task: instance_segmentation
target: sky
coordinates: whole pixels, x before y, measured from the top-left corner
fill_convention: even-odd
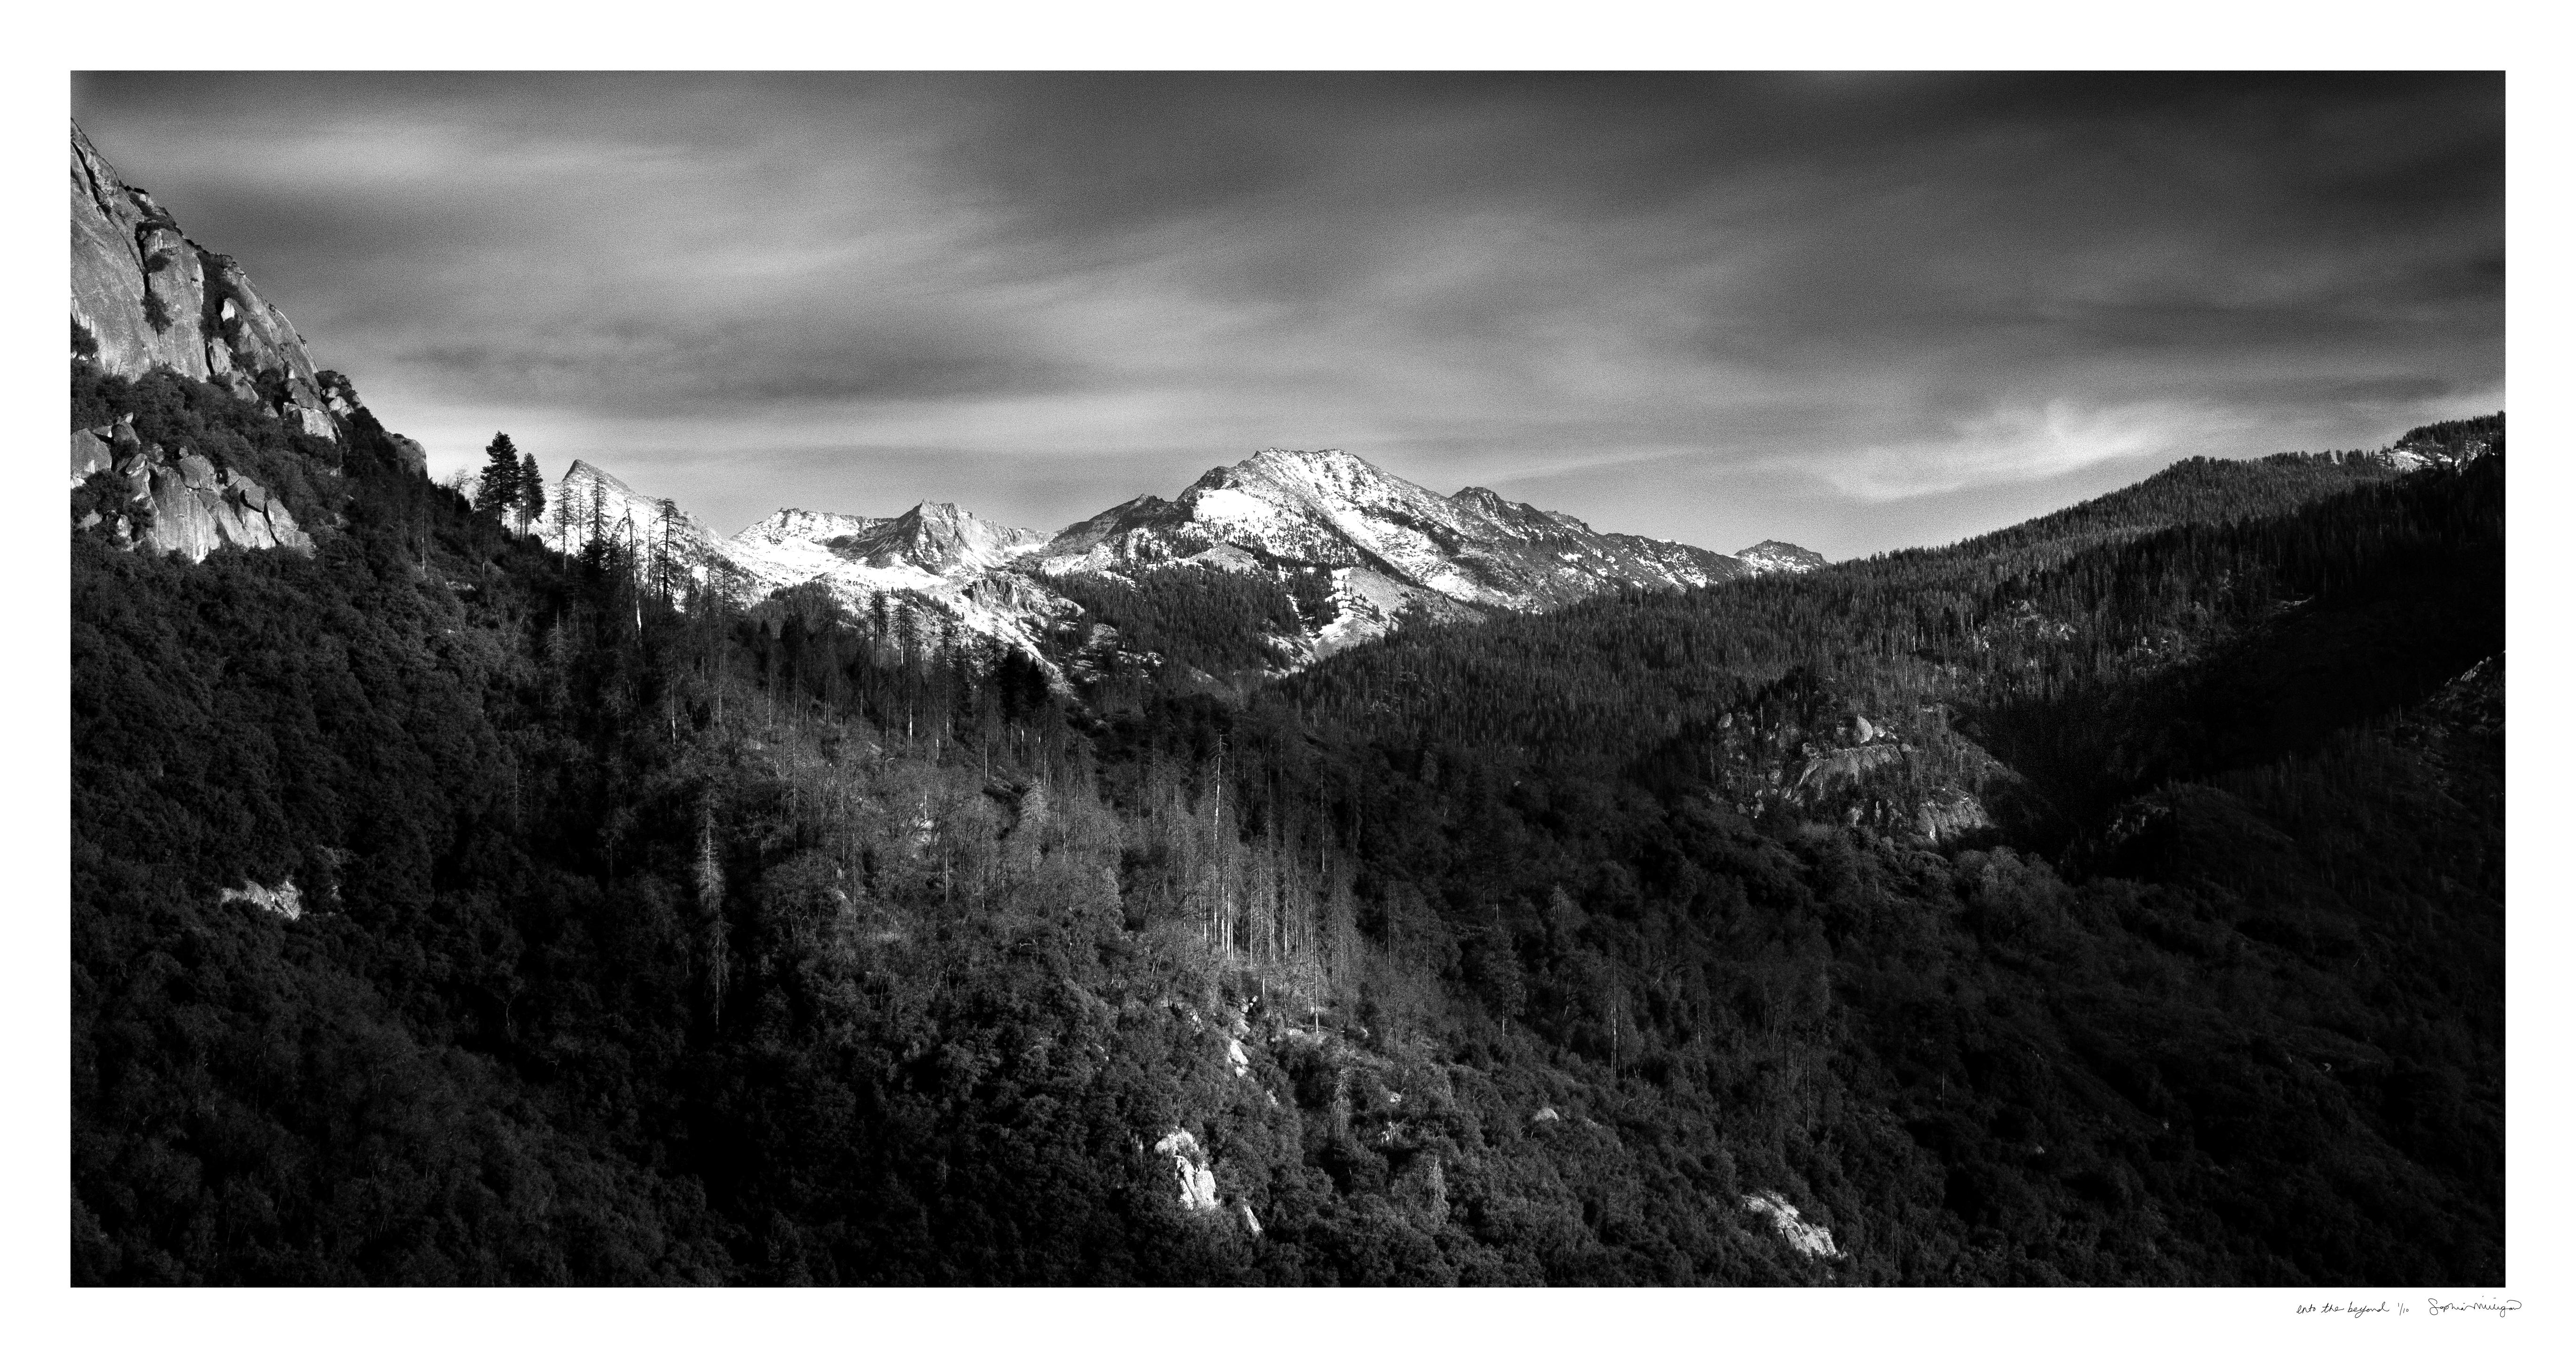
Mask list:
[[[1731,550],[1776,537],[1841,557],[1966,537],[2129,483],[2180,457],[2382,446],[2411,424],[2504,408],[2504,83],[2502,75],[943,74],[763,75],[77,74],[71,112],[106,156],[208,248],[231,254],[387,424],[429,446],[434,474],[474,465],[499,430],[555,473],[582,457],[728,533],[785,506],[883,516],[934,498],[1019,526],[1052,530],[1268,447],[1340,447],[1444,493],[1472,483],[1613,529]]]

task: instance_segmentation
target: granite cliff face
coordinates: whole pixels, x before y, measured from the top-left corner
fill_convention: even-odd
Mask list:
[[[70,305],[73,355],[112,375],[138,380],[158,370],[223,387],[238,399],[256,404],[297,432],[336,444],[344,440],[343,420],[358,409],[358,397],[343,377],[316,369],[292,323],[259,295],[235,260],[200,247],[146,191],[125,182],[75,123],[70,148]],[[311,549],[311,539],[269,489],[189,448],[144,443],[126,421],[77,431],[71,435],[71,486],[88,497],[76,505],[75,525],[110,532],[122,543],[149,550],[182,552],[193,562],[219,547]],[[418,471],[426,462],[420,445],[397,437],[395,445]]]
[[[175,453],[139,439],[129,419],[71,433],[70,482],[74,492],[90,488],[92,479],[106,473],[110,494],[94,497],[74,523],[80,529],[104,527],[121,543],[182,553],[195,562],[224,544],[255,550],[281,547],[308,553],[314,545],[284,504],[254,480],[215,466],[207,457],[182,449]]]
[[[260,401],[310,436],[339,439],[338,419],[355,403],[352,396],[314,367],[296,330],[281,312],[261,298],[235,260],[193,242],[147,192],[124,181],[75,124],[71,130],[71,246],[70,297],[74,352],[90,356],[107,372],[135,378],[157,368],[224,386],[243,399]]]

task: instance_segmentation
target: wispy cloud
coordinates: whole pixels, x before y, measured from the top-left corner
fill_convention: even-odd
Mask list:
[[[2244,448],[2253,423],[2246,414],[2220,407],[2156,404],[2095,408],[2059,399],[2040,405],[1996,409],[1957,423],[1938,437],[1864,448],[1854,456],[1831,464],[1826,478],[1840,492],[1863,501],[1880,502],[1939,494],[1980,486],[2049,479],[2103,464],[2169,459]]]
[[[864,509],[940,495],[1049,527],[1271,443],[1344,446],[1443,490],[1476,481],[1618,528],[1722,545],[1803,531],[1838,552],[1950,537],[2031,493],[2073,493],[2158,456],[2374,443],[2411,420],[2502,400],[2502,106],[2500,78],[2150,77],[205,75],[77,80],[74,110],[105,151],[211,245],[235,254],[393,424],[427,440],[439,466],[468,464],[496,426],[555,465],[577,455],[635,472],[717,520],[754,517],[782,501]]]

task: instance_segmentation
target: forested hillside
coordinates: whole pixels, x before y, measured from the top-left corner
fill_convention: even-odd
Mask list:
[[[103,378],[75,362],[75,428],[132,413],[142,438],[205,448],[290,494],[318,549],[155,560],[73,532],[73,1263],[79,1283],[2498,1283],[2502,1268],[2502,425],[2485,456],[2405,473],[2376,457],[2186,463],[2127,492],[1958,547],[1393,637],[1250,691],[1065,664],[1070,691],[1022,656],[790,591],[748,608],[658,594],[609,546],[562,558],[415,474],[363,411],[344,450],[304,445],[258,408],[201,383]],[[1139,588],[1084,604],[1237,675],[1262,663],[1221,615],[1311,608],[1294,593],[1222,601]]]

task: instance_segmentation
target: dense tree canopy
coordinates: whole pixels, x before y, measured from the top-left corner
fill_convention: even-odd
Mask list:
[[[972,643],[909,595],[855,613],[814,589],[743,605],[685,594],[606,545],[566,558],[409,472],[370,416],[331,446],[200,383],[112,380],[74,363],[75,427],[132,414],[144,438],[199,448],[284,493],[320,550],[157,561],[76,532],[73,577],[73,1259],[79,1282],[2498,1283],[2502,1275],[2502,456],[2407,473],[2355,456],[2183,464],[2126,492],[1961,546],[1453,629],[1412,628],[1274,683],[1260,628],[1323,604],[1316,591],[1197,571],[1071,593],[1087,612],[1045,660],[1065,674],[1100,622],[1166,661],[1054,683],[1039,658]],[[1220,1210],[1186,1210],[1163,1141],[1185,1130],[1214,1174]],[[1800,1253],[1749,1202],[1770,1193],[1830,1230],[1839,1258]],[[248,896],[293,882],[293,919]]]

